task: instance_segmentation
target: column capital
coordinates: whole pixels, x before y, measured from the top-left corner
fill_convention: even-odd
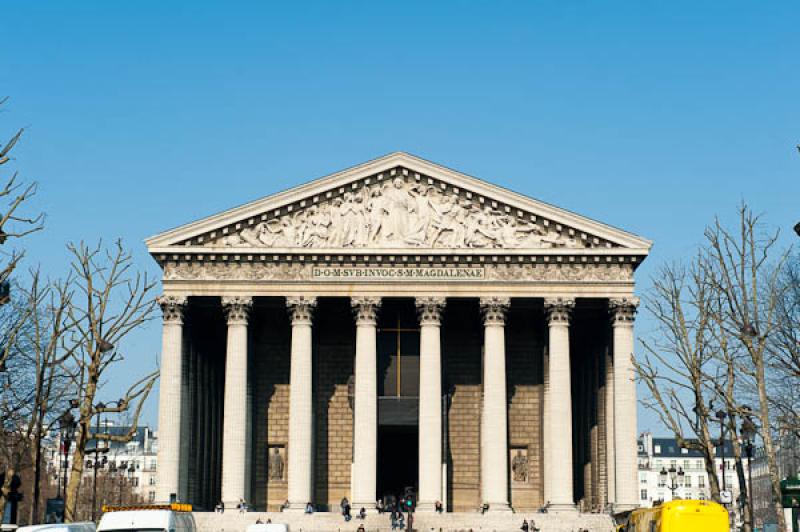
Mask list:
[[[546,298],[544,302],[545,309],[548,321],[548,325],[559,324],[563,324],[568,325],[575,305],[575,298],[558,298]]]
[[[635,317],[640,301],[638,297],[630,297],[628,298],[617,298],[609,299],[609,308],[611,316],[611,321],[614,326],[633,326],[633,322],[635,321]]]
[[[420,321],[420,325],[432,325],[436,326],[440,325],[441,319],[441,314],[446,304],[446,298],[433,296],[423,296],[415,298],[415,303]]]
[[[317,298],[313,296],[295,296],[286,298],[286,303],[290,313],[292,325],[303,324],[311,324],[314,310],[317,304]]]
[[[253,303],[252,297],[246,296],[224,296],[222,299],[222,303],[226,316],[228,325],[241,324],[247,324],[249,313],[252,307]]]
[[[493,296],[491,297],[480,297],[480,305],[483,316],[484,325],[504,325],[505,323],[506,313],[511,303],[510,298]]]
[[[188,301],[188,296],[164,295],[156,296],[156,302],[161,308],[163,315],[163,321],[167,323],[183,324],[183,314]]]
[[[351,297],[351,305],[354,311],[357,325],[375,325],[377,321],[377,315],[381,302],[381,297],[358,296],[360,297]]]

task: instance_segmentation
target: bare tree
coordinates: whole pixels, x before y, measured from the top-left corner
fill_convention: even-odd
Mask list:
[[[101,245],[91,248],[84,244],[67,246],[71,253],[76,293],[69,310],[71,322],[75,324],[70,339],[75,348],[73,354],[74,372],[72,376],[77,395],[78,405],[77,428],[70,475],[65,498],[65,519],[72,522],[76,516],[80,484],[84,466],[87,443],[91,440],[129,441],[136,433],[140,412],[155,383],[157,370],[134,382],[121,399],[112,406],[94,404],[106,371],[123,358],[116,348],[128,334],[152,318],[155,308],[153,293],[155,285],[145,274],[133,271],[133,259],[119,241],[111,249],[105,249]],[[110,412],[131,414],[131,426],[127,434],[117,435],[92,432],[92,416]]]
[[[4,202],[5,206],[0,214],[0,246],[5,245],[9,239],[18,239],[42,229],[43,215],[27,216],[22,213],[23,208],[36,192],[37,186],[35,182],[27,184],[18,183],[18,174],[14,171],[9,177],[0,178],[0,202]],[[7,281],[25,253],[19,250],[6,251],[2,250],[4,257],[0,265],[0,285],[7,287]],[[23,134],[23,130],[19,129],[5,145],[0,145],[0,171],[12,160],[11,153]],[[0,102],[0,107],[6,102],[8,98],[2,98]],[[1,304],[7,300],[7,292],[2,297]],[[0,367],[5,363],[6,359],[0,359]]]
[[[703,256],[699,253],[689,267],[677,265],[663,267],[654,280],[653,292],[645,298],[645,308],[657,323],[655,335],[642,341],[644,353],[634,364],[639,378],[649,389],[649,397],[643,400],[643,404],[658,415],[663,424],[673,432],[679,446],[698,451],[702,454],[713,501],[720,501],[720,488],[714,463],[715,443],[709,426],[713,408],[709,400],[715,393],[709,385],[708,375],[713,372],[715,344],[710,311],[715,299],[703,277]]]
[[[779,530],[787,530],[781,504],[780,477],[772,428],[774,419],[768,384],[771,337],[778,333],[779,311],[787,287],[781,282],[781,273],[788,257],[787,253],[778,251],[776,245],[778,233],[764,233],[759,217],[744,204],[739,207],[737,227],[730,231],[718,220],[705,231],[708,259],[704,276],[711,287],[719,296],[720,306],[715,311],[715,321],[719,324],[720,334],[724,335],[742,351],[741,363],[736,364],[736,373],[743,386],[754,391],[757,405],[754,412],[760,423],[759,434],[762,440],[771,482],[773,505],[776,510]]]
[[[15,318],[10,322],[11,328],[7,335],[10,341],[4,348],[9,362],[8,385],[3,388],[0,415],[3,419],[6,433],[15,435],[8,440],[12,445],[0,445],[6,467],[5,483],[0,489],[0,517],[4,511],[5,501],[10,493],[10,482],[14,475],[19,473],[24,463],[33,470],[33,500],[31,520],[38,510],[42,439],[60,412],[57,406],[62,402],[68,390],[63,364],[69,356],[69,352],[63,352],[61,345],[64,333],[70,326],[67,310],[70,298],[69,283],[51,283],[42,281],[38,270],[33,270],[29,288],[18,287],[19,296],[9,308]]]

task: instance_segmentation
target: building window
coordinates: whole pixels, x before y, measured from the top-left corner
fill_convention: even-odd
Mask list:
[[[154,476],[150,476],[149,481],[149,485],[151,485],[152,486],[156,484],[156,480]]]
[[[134,477],[130,480],[132,481],[131,483],[133,487],[138,487],[139,485],[139,479],[138,477]]]
[[[703,488],[705,487],[705,477],[703,476],[699,476],[698,479],[698,487]]]
[[[647,491],[646,489],[642,489],[640,493],[640,498],[642,501],[646,501],[647,499]]]
[[[643,484],[647,484],[647,475],[646,473],[642,473],[641,475],[640,473],[640,483]]]
[[[148,494],[148,502],[153,503],[155,500],[155,493],[154,491],[150,491]]]
[[[690,487],[692,486],[691,477],[690,475],[685,475],[684,480],[685,485],[686,487]]]

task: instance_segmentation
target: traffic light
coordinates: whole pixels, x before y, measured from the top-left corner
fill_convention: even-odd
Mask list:
[[[411,487],[407,487],[404,494],[405,506],[405,510],[408,512],[414,512],[415,510],[416,503],[414,489]]]

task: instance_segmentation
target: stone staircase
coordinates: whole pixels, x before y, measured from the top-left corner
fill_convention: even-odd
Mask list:
[[[541,532],[576,532],[582,528],[592,532],[614,532],[613,518],[603,514],[583,514],[575,512],[542,514],[527,513],[490,514],[482,515],[478,513],[449,513],[439,514],[417,513],[414,517],[414,530],[418,532],[519,532],[523,519],[527,519],[529,523],[534,522]],[[355,532],[363,522],[366,532],[390,532],[391,528],[388,514],[371,514],[363,521],[354,518],[346,523],[340,514],[323,512],[307,515],[301,513],[255,512],[241,513],[229,510],[222,514],[207,512],[195,512],[194,516],[199,532],[244,532],[247,526],[254,523],[259,519],[263,522],[282,523],[287,524],[290,532]]]

